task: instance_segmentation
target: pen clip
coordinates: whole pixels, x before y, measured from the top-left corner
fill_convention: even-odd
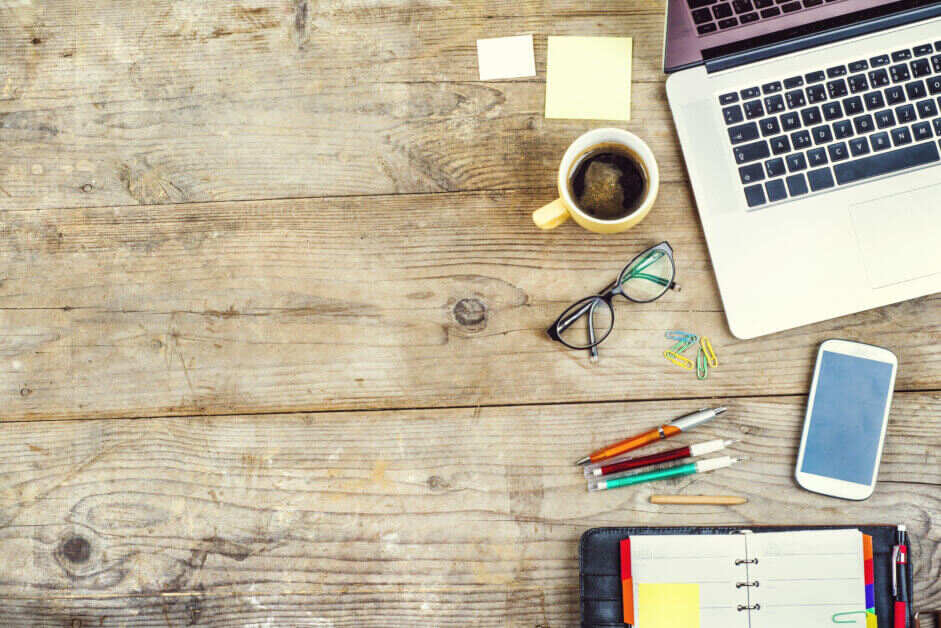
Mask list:
[[[892,553],[892,591],[893,597],[897,597],[898,591],[898,581],[897,583],[898,573],[897,562],[900,549],[898,545],[894,545]]]

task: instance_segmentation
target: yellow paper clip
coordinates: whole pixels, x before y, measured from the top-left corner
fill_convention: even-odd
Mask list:
[[[696,366],[697,376],[698,379],[703,380],[708,377],[708,365],[706,355],[702,348],[700,348],[697,354]]]
[[[679,341],[671,347],[670,351],[680,354],[684,353],[692,344],[696,342],[697,338],[694,334],[685,339]]]
[[[700,340],[700,345],[708,361],[709,366],[714,368],[718,366],[718,362],[717,357],[712,347],[711,343],[707,337],[702,337]]]
[[[668,350],[663,353],[664,357],[674,364],[682,368],[689,370],[693,370],[694,367],[693,362],[684,356],[680,355],[674,351]]]

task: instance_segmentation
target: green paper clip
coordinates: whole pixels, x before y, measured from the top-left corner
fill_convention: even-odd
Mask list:
[[[865,623],[865,619],[866,611],[854,611],[850,612],[833,613],[832,620],[833,624],[842,624],[864,625]],[[862,614],[864,616],[862,624],[859,623],[855,618],[850,620],[842,619],[840,618]]]
[[[690,346],[696,342],[697,336],[693,335],[679,341],[671,347],[670,351],[675,353],[680,354],[684,353]]]
[[[696,365],[697,377],[699,380],[703,380],[707,378],[709,369],[707,357],[702,348],[700,348],[697,355]]]

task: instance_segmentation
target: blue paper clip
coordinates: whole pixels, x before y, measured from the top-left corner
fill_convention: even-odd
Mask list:
[[[697,335],[682,331],[673,330],[665,332],[665,337],[672,340],[679,341],[686,341],[692,339],[694,342],[697,337]]]

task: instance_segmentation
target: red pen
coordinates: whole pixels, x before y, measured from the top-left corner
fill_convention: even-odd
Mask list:
[[[600,463],[583,466],[585,477],[589,478],[607,475],[618,472],[652,465],[689,457],[695,457],[719,451],[737,441],[718,439],[695,444],[641,457],[629,457],[619,456]]]
[[[897,543],[893,548],[893,588],[894,608],[894,628],[909,628],[909,604],[907,572],[909,563],[908,558],[908,547],[906,526],[898,525],[896,536]]]

